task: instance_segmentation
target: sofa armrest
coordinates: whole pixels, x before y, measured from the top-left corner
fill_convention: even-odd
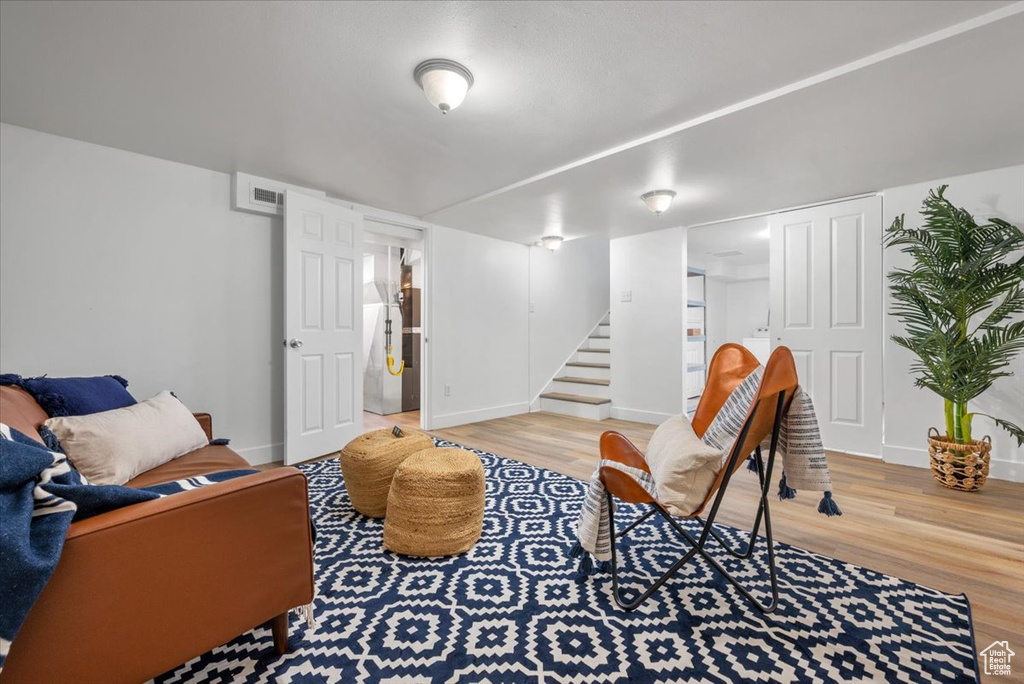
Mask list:
[[[212,419],[211,414],[207,413],[193,413],[194,416],[206,434],[208,440],[213,440]]]
[[[305,475],[293,468],[280,468],[126,507],[72,524],[57,568],[13,644],[4,669],[4,684],[35,681],[134,682],[147,680],[298,606],[313,600],[311,529]],[[60,658],[53,658],[53,643],[61,644]],[[268,637],[268,654],[274,648]]]

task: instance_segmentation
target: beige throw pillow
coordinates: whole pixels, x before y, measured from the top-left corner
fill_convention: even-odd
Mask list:
[[[204,431],[190,411],[167,390],[152,398],[132,406],[88,415],[50,418],[44,424],[55,433],[73,466],[92,484],[123,484],[140,474],[178,457],[207,445],[208,440]]]
[[[706,445],[695,433],[686,417],[681,415],[673,417],[658,427],[650,440],[645,458],[655,482],[659,500],[672,515],[685,516],[695,512],[708,494],[721,466],[722,450]]]

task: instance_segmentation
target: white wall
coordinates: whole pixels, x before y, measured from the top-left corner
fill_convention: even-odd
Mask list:
[[[723,344],[729,341],[729,311],[728,284],[717,278],[706,278],[706,295],[705,299],[707,303],[706,314],[707,356],[705,360],[709,362],[716,350]]]
[[[611,393],[613,417],[659,424],[669,417],[683,412],[683,375],[686,280],[686,229],[679,227],[611,240],[610,244],[612,353]],[[631,302],[621,302],[623,291],[631,291]]]
[[[537,246],[529,248],[530,333],[530,399],[535,402],[540,393],[609,309],[609,239],[595,236],[565,242],[559,250],[552,252]]]
[[[279,459],[283,433],[282,260],[281,220],[231,211],[229,175],[0,124],[0,366],[3,372],[60,376],[117,373],[128,378],[132,395],[142,399],[171,388],[191,410],[212,412],[216,436],[232,438],[232,446],[253,463]]]
[[[767,327],[769,304],[769,279],[732,282],[726,285],[727,315],[727,342],[742,343],[743,337],[751,337],[755,328],[762,327]]]
[[[526,412],[529,406],[529,247],[461,231],[435,226],[431,231],[428,260],[430,294],[428,332],[431,418],[427,427],[433,429]],[[445,396],[445,385],[450,386],[450,396]]]
[[[887,461],[924,467],[928,465],[926,433],[929,427],[944,428],[943,401],[929,391],[916,388],[908,371],[913,355],[889,341],[889,335],[903,333],[903,328],[893,317],[885,315],[884,330],[887,341],[884,348],[884,392],[885,396],[883,458]],[[885,190],[883,194],[884,226],[888,226],[897,215],[905,214],[907,226],[920,227],[920,205],[929,190],[943,184],[950,185],[945,196],[957,206],[963,206],[978,218],[1000,217],[1018,226],[1024,223],[1024,165],[972,174]],[[971,405],[970,409],[994,414],[1020,424],[1024,419],[1024,356],[1018,356],[1012,365],[1013,377],[1000,379],[990,390]],[[973,430],[976,437],[991,435],[993,442],[991,476],[1024,482],[1024,452],[1010,436],[986,418],[976,416]],[[884,274],[907,263],[907,257],[894,249],[886,249],[883,258]],[[892,302],[886,293],[886,314]]]
[[[706,289],[707,351],[708,360],[721,345],[730,342],[741,344],[744,337],[751,337],[755,328],[766,327],[769,307],[769,279],[730,282],[720,277],[708,277]]]

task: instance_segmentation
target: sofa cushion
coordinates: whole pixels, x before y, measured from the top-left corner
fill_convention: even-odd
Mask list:
[[[204,431],[189,410],[167,390],[152,398],[132,406],[83,416],[70,416],[50,418],[45,423],[57,436],[72,465],[93,484],[122,484],[155,467],[207,445],[208,440]]]
[[[22,386],[31,393],[50,417],[87,415],[134,405],[136,401],[126,389],[128,383],[124,378],[114,375],[96,377],[80,377],[58,378],[40,377],[22,379]]]
[[[167,462],[135,477],[127,482],[126,486],[140,488],[220,471],[250,468],[250,463],[226,446],[206,446]]]
[[[38,431],[39,426],[48,418],[47,414],[31,395],[19,386],[13,385],[2,385],[0,389],[0,422],[6,424],[40,443],[45,445]]]

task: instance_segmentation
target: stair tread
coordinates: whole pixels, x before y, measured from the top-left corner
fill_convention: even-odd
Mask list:
[[[590,338],[588,339],[611,339],[610,335],[592,335],[588,337]]]
[[[542,393],[539,398],[542,398],[586,404],[595,405],[600,405],[610,403],[611,399],[558,392]]]
[[[555,378],[555,381],[568,382],[573,383],[593,385],[606,386],[610,386],[610,380],[599,379],[574,376],[563,376]]]
[[[580,352],[604,353],[610,353],[610,350],[604,349],[593,349],[581,348],[577,350]]]
[[[579,367],[596,368],[610,369],[610,364],[605,363],[587,362],[574,361],[564,364],[567,366]]]

